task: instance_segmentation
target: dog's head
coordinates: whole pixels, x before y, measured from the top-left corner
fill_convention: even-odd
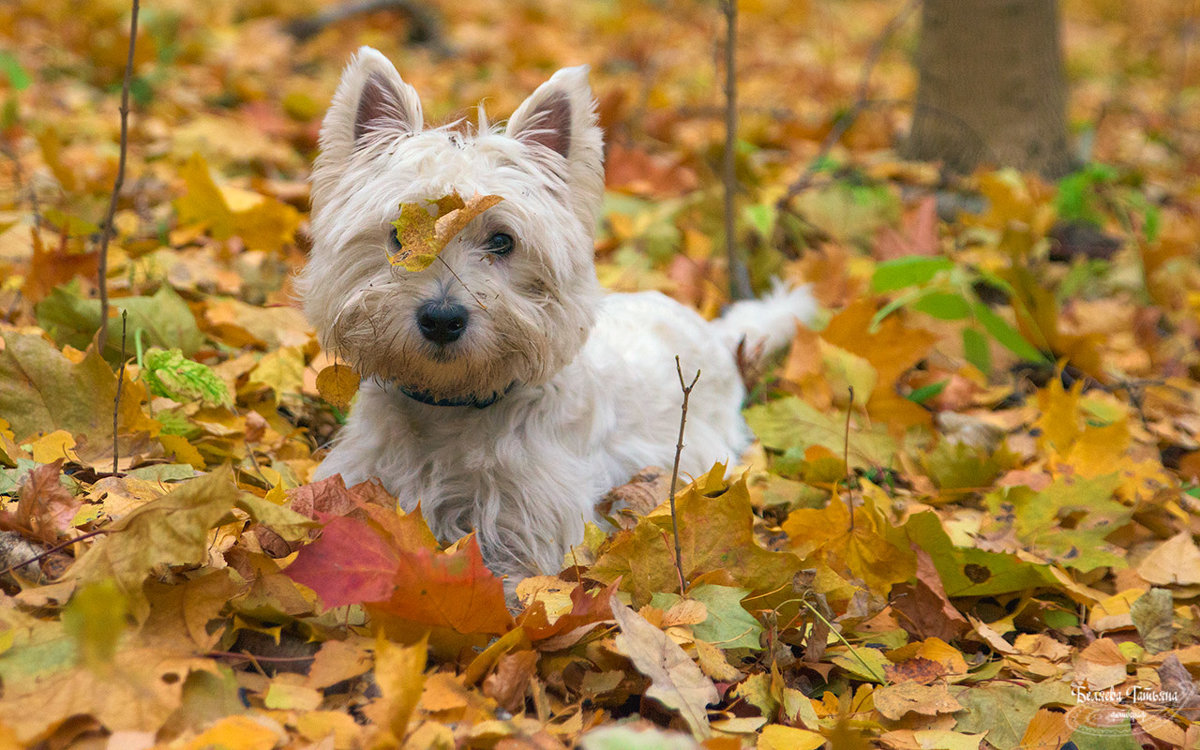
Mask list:
[[[561,69],[520,106],[502,130],[481,121],[477,132],[467,133],[448,127],[424,129],[419,96],[380,52],[363,47],[347,67],[321,129],[321,151],[312,174],[312,253],[298,283],[306,312],[325,348],[336,351],[364,375],[385,378],[421,401],[484,405],[516,384],[541,384],[574,358],[588,336],[599,291],[593,263],[593,231],[603,192],[602,141],[585,67]],[[399,250],[393,225],[403,204],[435,200],[455,192],[462,196],[499,195],[504,199],[472,220],[424,271],[412,272],[391,264],[388,257]]]

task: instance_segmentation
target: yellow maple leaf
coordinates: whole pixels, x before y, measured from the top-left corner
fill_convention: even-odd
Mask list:
[[[470,221],[501,201],[503,197],[496,195],[474,195],[470,200],[465,201],[455,192],[431,201],[400,204],[401,215],[392,223],[400,249],[389,257],[390,264],[418,273],[430,266],[447,244],[465,228]]]

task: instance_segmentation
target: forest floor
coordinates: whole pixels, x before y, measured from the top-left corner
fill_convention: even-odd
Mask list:
[[[772,275],[811,285],[825,312],[753,386],[746,416],[759,441],[727,480],[720,467],[678,491],[682,571],[673,558],[666,472],[649,472],[615,494],[638,512],[617,512],[612,534],[593,528],[559,571],[525,581],[514,613],[471,539],[444,547],[375,486],[308,481],[345,414],[318,375],[332,364],[296,306],[292,282],[307,253],[308,175],[321,119],[345,62],[361,44],[379,48],[421,94],[429,121],[472,116],[477,101],[502,118],[559,66],[588,63],[606,136],[607,195],[595,253],[600,280],[612,290],[660,289],[711,317],[728,301],[719,169],[724,139],[720,4],[469,0],[433,3],[417,18],[398,7],[301,28],[330,3],[161,0],[142,6],[136,45],[126,171],[107,252],[107,292],[119,311],[98,348],[100,236],[120,163],[120,100],[131,8],[121,0],[17,0],[0,19],[0,748],[150,748],[741,748],[1178,748],[1200,744],[1200,547],[1200,6],[1180,0],[1062,0],[1072,142],[1081,168],[1055,185],[1005,169],[956,178],[898,156],[915,89],[916,11],[895,1],[742,1],[738,49],[738,238],[760,289]]]

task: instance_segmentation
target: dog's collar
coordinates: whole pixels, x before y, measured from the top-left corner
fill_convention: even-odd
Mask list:
[[[427,391],[410,389],[402,385],[396,384],[396,388],[404,395],[420,403],[433,406],[465,407],[470,406],[480,409],[493,405],[512,389],[514,384],[510,384],[503,392],[494,392],[488,397],[481,399],[474,395],[462,398],[436,398]]]

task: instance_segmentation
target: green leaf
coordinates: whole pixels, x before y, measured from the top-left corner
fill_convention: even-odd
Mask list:
[[[929,399],[935,397],[943,391],[949,381],[944,380],[917,388],[907,395],[907,399],[918,404],[922,404]]]
[[[187,359],[179,349],[162,350],[154,348],[145,354],[143,374],[149,390],[156,395],[168,397],[180,403],[198,401],[206,406],[230,405],[232,401],[227,386],[212,369],[203,364]]]
[[[944,529],[938,516],[930,510],[912,515],[903,527],[909,539],[928,553],[934,564],[948,596],[983,596],[1018,592],[1022,593],[1042,587],[1057,587],[1061,585],[1047,566],[1023,561],[1014,554],[991,552],[970,547],[957,547]]]
[[[941,292],[932,292],[924,295],[911,305],[912,309],[924,313],[941,320],[957,320],[964,319],[970,316],[971,310],[969,302],[960,294]]]
[[[702,584],[689,591],[689,597],[706,604],[708,615],[705,621],[694,626],[693,633],[696,637],[725,649],[740,648],[761,649],[760,638],[763,628],[756,618],[746,611],[740,600],[751,593],[746,589],[710,584]]]
[[[845,439],[844,416],[831,415],[813,407],[797,397],[788,397],[765,404],[754,406],[744,412],[748,423],[766,448],[780,452],[795,449],[802,452],[812,445],[821,445],[841,457]],[[852,429],[849,435],[849,460],[852,467],[891,466],[898,444],[888,433],[886,425],[876,424],[868,428]]]
[[[1014,534],[1024,549],[1085,573],[1104,566],[1123,568],[1126,564],[1124,553],[1105,542],[1105,538],[1129,522],[1133,509],[1113,498],[1121,477],[1116,473],[1092,479],[1060,478],[1039,493],[1025,486],[1010,487],[989,493],[984,499],[990,518],[982,530],[989,539]]]
[[[971,307],[976,319],[995,340],[1022,359],[1031,362],[1048,362],[1049,358],[1031,344],[1011,325],[988,307],[985,303],[976,301]]]
[[[1030,687],[996,682],[980,685],[954,693],[965,710],[955,714],[958,720],[955,731],[970,733],[986,733],[987,743],[999,750],[1017,750],[1028,726],[1040,707],[1047,705],[1073,705],[1077,702],[1069,684],[1054,680],[1046,680]]]
[[[111,579],[94,582],[78,589],[62,613],[62,621],[65,630],[76,643],[82,662],[89,667],[95,668],[111,662],[121,637],[127,627],[128,603],[126,598]]]
[[[886,680],[886,667],[893,666],[891,661],[878,649],[860,646],[830,652],[830,661],[840,667],[856,679],[883,684]]]
[[[925,283],[931,280],[938,272],[951,270],[954,266],[950,259],[942,257],[908,256],[878,264],[871,280],[871,290],[877,292],[884,292]]]
[[[1159,653],[1170,649],[1174,642],[1174,612],[1172,595],[1168,590],[1161,588],[1152,588],[1134,601],[1130,608],[1131,619],[1138,632],[1147,651],[1151,653]]]
[[[33,80],[30,77],[13,54],[6,51],[0,51],[0,71],[8,80],[11,87],[17,91],[22,91],[28,88]]]
[[[965,328],[962,333],[963,339],[964,355],[967,361],[985,375],[990,373],[992,368],[991,355],[987,340],[980,332],[973,328]]]
[[[745,207],[743,213],[745,219],[755,230],[760,237],[769,238],[773,235],[777,214],[775,207],[770,204],[753,204]]]
[[[142,329],[145,344],[162,348],[177,348],[186,356],[191,356],[203,346],[204,338],[187,303],[168,285],[164,284],[154,295],[117,298],[112,300],[112,306],[116,311],[125,310],[129,313],[126,325],[126,354],[132,353],[134,332]],[[83,350],[90,343],[100,325],[100,305],[98,300],[84,298],[73,292],[74,285],[65,285],[56,288],[35,307],[38,323],[60,346],[67,345]],[[122,340],[122,322],[119,312],[108,321],[108,343],[104,353],[106,358],[114,362],[120,359]]]

